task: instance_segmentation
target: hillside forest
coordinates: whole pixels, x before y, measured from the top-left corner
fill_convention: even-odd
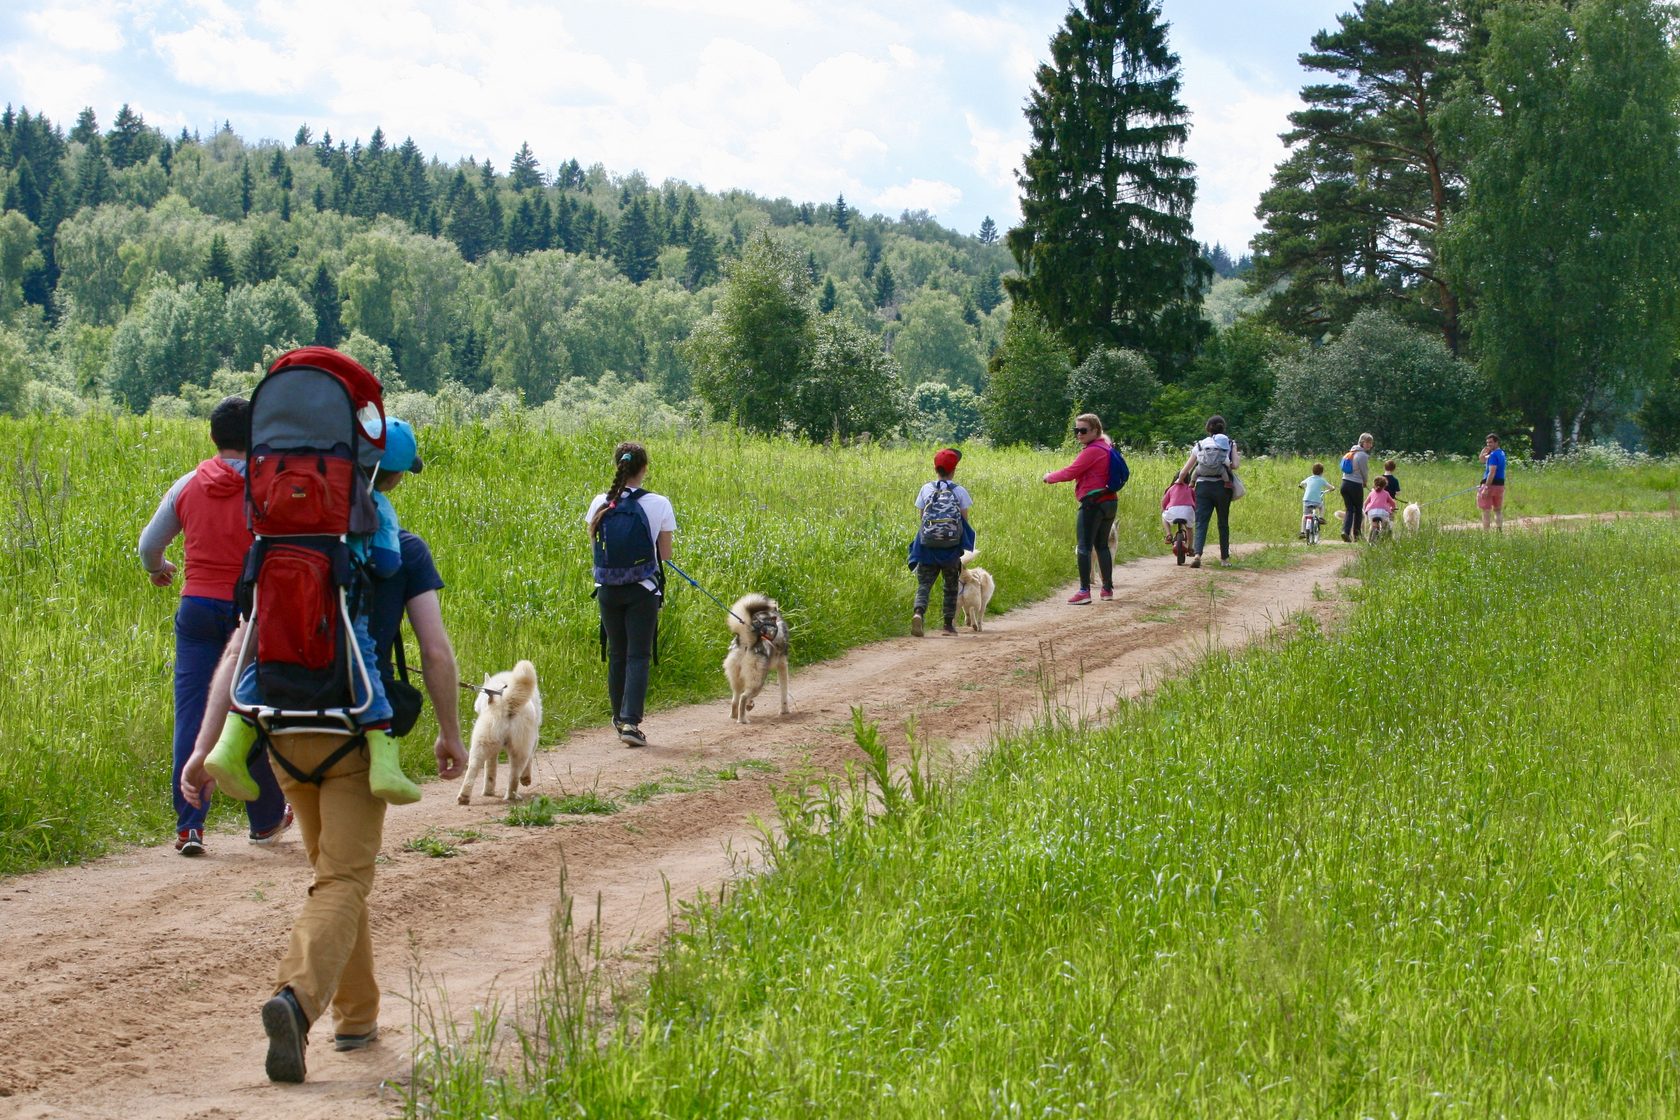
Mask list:
[[[1541,455],[1607,437],[1662,453],[1680,449],[1680,325],[1677,66],[1670,13],[1647,0],[1495,5],[1483,0],[1367,0],[1304,46],[1302,107],[1290,117],[1286,156],[1256,208],[1264,227],[1249,250],[1196,243],[1188,225],[1197,169],[1181,156],[1190,122],[1160,5],[1142,0],[1084,0],[1054,37],[1024,102],[1033,140],[1023,159],[1021,225],[957,233],[924,212],[866,214],[845,200],[799,201],[648,178],[523,145],[500,168],[486,156],[447,164],[376,126],[364,142],[300,125],[289,141],[243,139],[231,126],[166,135],[124,104],[106,126],[90,106],[70,126],[11,104],[0,118],[0,413],[77,415],[93,409],[197,417],[225,393],[248,389],[273,355],[301,343],[340,346],[382,377],[394,410],[421,422],[492,417],[517,408],[562,428],[599,417],[650,431],[720,421],[817,440],[898,439],[1058,445],[1074,411],[1096,410],[1129,446],[1184,442],[1217,410],[1251,448],[1331,452],[1365,429],[1394,451],[1467,450],[1490,424]]]

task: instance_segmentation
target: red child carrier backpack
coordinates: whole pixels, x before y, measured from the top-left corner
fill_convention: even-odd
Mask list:
[[[248,523],[255,537],[240,585],[240,606],[247,625],[235,672],[235,709],[255,722],[264,734],[324,729],[357,731],[357,716],[369,706],[372,667],[364,663],[352,629],[361,581],[346,538],[353,533],[373,533],[378,523],[366,473],[376,468],[386,441],[381,382],[351,357],[324,347],[305,347],[279,357],[251,394],[246,485]],[[240,703],[237,684],[254,668],[257,703]],[[357,681],[364,699],[356,706]]]

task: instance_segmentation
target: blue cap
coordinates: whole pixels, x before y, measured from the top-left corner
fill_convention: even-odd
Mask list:
[[[423,462],[418,452],[416,435],[412,426],[401,419],[386,418],[386,442],[384,451],[379,463],[379,469],[383,472],[392,474],[401,472],[420,473],[423,469]]]

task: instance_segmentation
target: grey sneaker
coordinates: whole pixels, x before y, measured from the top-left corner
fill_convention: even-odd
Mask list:
[[[1201,564],[1201,554],[1196,554],[1191,560],[1188,567],[1195,568],[1200,568]]]
[[[636,724],[625,724],[619,727],[618,736],[621,741],[627,745],[635,747],[645,747],[649,745],[648,740]]]
[[[268,1078],[273,1082],[302,1083],[305,1079],[305,1052],[309,1024],[290,988],[284,988],[263,1004],[261,1016],[269,1041],[265,1067]]]
[[[910,628],[912,636],[921,637],[924,635],[924,616],[920,613],[916,613],[912,615]]]
[[[354,1051],[365,1049],[379,1037],[379,1029],[377,1025],[364,1034],[334,1034],[334,1049],[339,1052]]]

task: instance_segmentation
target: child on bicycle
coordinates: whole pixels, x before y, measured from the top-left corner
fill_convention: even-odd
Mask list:
[[[1396,462],[1388,459],[1384,464],[1384,478],[1386,482],[1386,489],[1394,504],[1398,505],[1398,500],[1400,493],[1400,482],[1395,474]]]
[[[1367,519],[1371,522],[1370,537],[1374,538],[1380,534],[1386,534],[1391,528],[1390,522],[1395,508],[1394,498],[1388,493],[1385,477],[1380,476],[1373,480],[1373,488],[1365,501],[1363,509]]]
[[[1324,466],[1322,462],[1314,462],[1312,469],[1312,473],[1298,484],[1298,488],[1304,489],[1302,518],[1303,528],[1298,535],[1303,538],[1307,535],[1305,528],[1305,520],[1309,514],[1322,523],[1324,510],[1324,495],[1331,487],[1330,481],[1324,477]]]
[[[1195,515],[1195,494],[1185,473],[1180,473],[1168,484],[1162,500],[1162,519],[1166,545],[1172,546],[1175,531],[1192,523]]]

